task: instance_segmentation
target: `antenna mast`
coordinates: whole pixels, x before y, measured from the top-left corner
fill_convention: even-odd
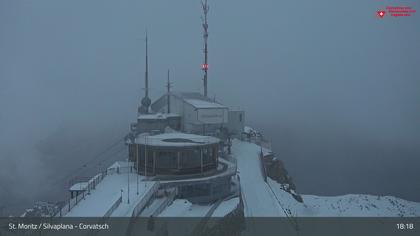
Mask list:
[[[204,3],[203,1],[201,2],[204,15],[201,17],[202,21],[203,32],[204,44],[204,65],[203,63],[202,68],[204,71],[204,76],[203,80],[204,86],[204,96],[208,97],[207,96],[207,88],[208,60],[208,47],[207,43],[208,39],[208,31],[207,14],[209,10],[209,5],[207,4],[207,0],[204,0]]]
[[[146,31],[145,48],[145,54],[146,52],[145,59],[145,97],[148,97],[148,38],[147,31]]]
[[[171,87],[170,78],[170,71],[168,68],[167,75],[167,83],[166,88],[167,86],[167,113],[170,113],[170,90],[172,86]]]
[[[148,114],[149,112],[149,108],[151,104],[151,100],[149,97],[149,88],[148,83],[149,85],[148,76],[148,41],[147,30],[146,32],[145,51],[146,55],[145,56],[145,95],[141,101],[141,105],[138,110],[138,113],[141,114]]]

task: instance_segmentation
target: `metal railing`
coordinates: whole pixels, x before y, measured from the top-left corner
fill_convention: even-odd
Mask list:
[[[122,196],[120,196],[117,200],[105,214],[103,217],[107,217],[111,216],[111,215],[115,210],[122,202]]]
[[[175,188],[171,188],[167,189],[163,189],[163,190],[165,194],[164,198],[165,197],[166,198],[162,204],[152,213],[152,216],[155,217],[157,216],[165,210],[167,206],[168,206],[172,203],[175,198],[177,194],[177,189]]]
[[[145,193],[143,195],[140,201],[138,202],[133,210],[132,215],[132,217],[137,217],[145,207],[146,205],[157,192],[160,186],[160,183],[158,182],[154,182],[152,187]]]
[[[250,133],[245,133],[245,132],[241,134],[241,140],[243,141],[247,141],[249,142],[254,143],[267,149],[272,149],[271,141],[267,139],[265,139],[262,133],[255,131],[254,131]]]
[[[166,138],[166,139],[159,136],[158,137],[154,136],[141,136],[137,138],[138,142],[149,146],[170,145],[177,146],[179,145],[176,145],[181,143],[187,146],[189,145],[193,146],[198,145],[204,145],[213,143],[217,139],[214,137],[196,137],[197,135],[191,137],[185,136],[187,137],[170,137]]]
[[[89,180],[87,185],[79,190],[78,192],[81,192],[74,197],[67,200],[67,204],[59,210],[55,216],[57,217],[61,217],[67,214],[72,209],[81,201],[84,199],[86,195],[90,194],[90,191],[96,188],[97,185],[103,180],[104,176],[101,172]]]
[[[75,196],[76,197],[70,198],[66,201],[67,203],[53,216],[57,217],[61,217],[64,216],[74,208],[78,203],[84,199],[85,199],[86,195],[89,195],[92,190],[96,189],[97,185],[108,175],[128,173],[128,172],[133,173],[133,166],[130,162],[130,164],[126,166],[119,166],[108,168],[100,173],[96,175],[89,180],[87,185],[79,190],[80,193]],[[115,204],[113,205],[117,205],[115,208],[119,205],[117,200]]]

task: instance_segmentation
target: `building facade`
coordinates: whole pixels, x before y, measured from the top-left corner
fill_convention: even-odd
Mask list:
[[[180,93],[172,92],[164,95],[153,103],[151,107],[154,112],[163,112],[168,111],[168,100],[169,102],[169,109],[171,113],[175,113],[181,115],[181,130],[184,132],[205,135],[216,136],[217,132],[224,128],[228,129],[230,133],[240,134],[243,130],[244,126],[244,112],[238,110],[230,111],[229,108],[221,104],[198,93]]]
[[[134,143],[129,144],[129,160],[134,163],[137,170],[144,175],[177,175],[202,173],[207,171],[216,169],[218,164],[219,139],[213,137],[209,137],[190,134],[178,133],[167,133],[152,136],[140,135],[136,138]]]

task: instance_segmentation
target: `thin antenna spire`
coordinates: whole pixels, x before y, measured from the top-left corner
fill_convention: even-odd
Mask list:
[[[149,108],[151,104],[151,100],[149,97],[149,90],[148,71],[148,38],[147,29],[146,31],[145,50],[146,51],[145,54],[145,95],[141,101],[141,105],[138,110],[138,113],[141,114],[148,114],[149,112]]]
[[[127,172],[127,204],[130,204],[130,180],[129,175],[130,177],[130,169],[129,158],[127,158],[127,169],[128,167]]]
[[[146,31],[145,48],[146,53],[145,56],[145,96],[148,97],[148,40],[147,29]]]
[[[167,86],[167,113],[170,113],[170,90],[172,86],[171,87],[170,76],[170,71],[168,68],[167,75],[167,83],[166,88]]]
[[[209,6],[206,0],[205,0],[201,2],[204,15],[201,17],[202,21],[203,30],[204,46],[204,65],[203,63],[202,68],[204,71],[204,76],[203,80],[204,86],[204,96],[208,97],[207,96],[207,82],[208,72],[207,74],[208,68],[208,43],[207,45],[208,37],[208,31],[207,14],[209,10]]]

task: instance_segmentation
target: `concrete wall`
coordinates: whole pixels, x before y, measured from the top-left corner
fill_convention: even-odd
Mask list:
[[[206,203],[213,202],[217,200],[221,199],[231,194],[231,176],[225,176],[223,177],[217,178],[204,182],[193,182],[189,184],[183,185],[178,186],[178,198],[183,198],[188,200],[193,203]]]
[[[136,127],[138,133],[150,132],[156,130],[160,130],[158,131],[163,132],[166,127],[169,127],[175,130],[180,130],[181,128],[181,117],[168,117],[165,119],[138,119],[138,121]]]
[[[153,130],[158,130],[163,131],[166,126],[168,125],[166,119],[138,119],[137,128],[137,132],[139,133],[150,132]]]
[[[233,136],[237,138],[239,138],[241,137],[241,133],[243,132],[245,124],[245,112],[243,111],[229,111],[228,116],[228,126],[227,124],[230,133],[233,133]]]
[[[197,120],[199,123],[210,124],[224,124],[228,122],[228,109],[226,108],[206,108],[204,109],[197,109]]]
[[[197,123],[197,113],[194,107],[191,105],[182,101],[183,105],[183,116],[184,130],[187,132],[191,132],[192,130],[192,125],[196,123]]]
[[[228,109],[226,108],[196,108],[190,104],[188,103],[184,103],[184,113],[185,123],[198,124],[226,124],[228,121]]]
[[[227,125],[228,121],[228,108],[208,108],[198,109],[188,103],[184,103],[183,106],[184,107],[183,126],[185,132],[206,135],[215,133],[217,129]]]
[[[188,133],[192,133],[203,134],[203,130],[207,133],[213,133],[219,128],[228,124],[229,116],[229,112],[228,108],[202,108],[198,109],[193,106],[177,96],[171,95],[170,98],[170,109],[171,113],[175,113],[181,115],[181,130],[182,130]],[[167,113],[167,105],[163,105],[157,112]]]

